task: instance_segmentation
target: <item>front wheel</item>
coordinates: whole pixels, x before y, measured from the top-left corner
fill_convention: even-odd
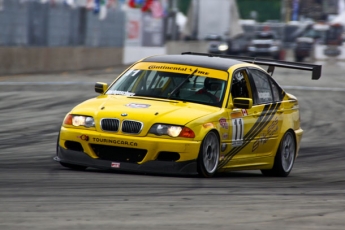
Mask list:
[[[199,175],[203,177],[212,177],[216,172],[217,166],[218,166],[220,150],[220,145],[218,136],[214,131],[213,133],[212,131],[207,134],[202,142],[197,162],[197,167]]]
[[[284,135],[279,146],[275,159],[273,168],[269,170],[261,170],[262,174],[266,176],[287,177],[291,171],[293,167],[296,156],[296,144],[293,132],[291,131],[287,131]]]

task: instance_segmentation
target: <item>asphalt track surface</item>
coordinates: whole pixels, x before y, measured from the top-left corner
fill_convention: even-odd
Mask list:
[[[258,171],[233,172],[219,175],[210,179],[177,176],[106,172],[90,168],[84,172],[70,170],[53,161],[58,130],[64,116],[73,106],[84,100],[98,95],[94,92],[94,83],[98,81],[110,83],[124,67],[104,70],[35,75],[0,76],[0,230],[19,230],[80,229],[87,230],[132,229],[169,230],[178,229],[195,230],[223,229],[256,230],[301,229],[324,230],[329,229],[336,230],[345,229],[345,159],[344,154],[345,140],[345,65],[327,63],[323,63],[323,73],[320,81],[312,81],[309,73],[295,70],[277,70],[274,76],[288,91],[299,98],[301,110],[302,127],[305,131],[299,156],[289,177],[285,178],[266,178]]]

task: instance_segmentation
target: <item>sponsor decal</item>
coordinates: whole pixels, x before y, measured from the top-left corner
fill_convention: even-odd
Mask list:
[[[226,142],[225,144],[224,142],[221,146],[221,151],[224,152],[226,150],[227,146]],[[224,159],[224,156],[223,157]]]
[[[222,135],[222,139],[228,139],[229,136],[228,133],[223,133]]]
[[[95,142],[102,143],[107,143],[121,145],[134,146],[138,146],[138,143],[134,142],[125,141],[121,140],[115,140],[103,138],[93,138],[91,139]]]
[[[224,154],[224,160],[222,160],[219,164],[217,168],[220,169],[227,165],[235,155],[239,153],[242,150],[249,144],[250,144],[253,139],[262,132],[263,129],[271,122],[277,111],[281,105],[281,103],[275,103],[273,104],[269,104],[265,105],[259,117],[255,123],[251,128],[244,136],[243,143],[241,146],[235,147],[230,149],[230,151]]]
[[[246,109],[242,109],[242,115],[244,116],[248,116],[248,113]]]
[[[122,91],[112,90],[114,91],[110,91],[109,94],[116,95],[132,96],[133,96],[136,94],[131,92],[126,91]]]
[[[153,69],[158,70],[168,70],[183,71],[188,71],[188,68],[186,67],[174,67],[162,65],[152,65],[148,67],[149,70]],[[190,69],[189,67],[189,71],[192,71],[191,67]]]
[[[202,125],[204,126],[202,127],[207,128],[214,128],[214,127],[213,123],[206,123]]]
[[[149,70],[153,70],[151,69],[158,70],[170,70],[177,71],[192,72],[193,70],[192,68],[184,67],[176,67],[161,65],[152,65],[148,67]],[[209,72],[205,71],[198,70],[196,73],[196,74],[203,75],[209,75]]]
[[[120,168],[120,163],[118,162],[112,162],[111,165],[112,168]]]
[[[254,142],[252,148],[252,152],[253,152],[260,146],[265,144],[268,140],[268,139],[272,137],[274,133],[276,133],[278,130],[278,117],[276,117],[268,127],[267,130],[267,134],[266,132],[261,134],[259,138]]]
[[[80,135],[82,136],[77,136],[77,138],[81,138],[79,139],[87,141],[89,140],[89,137],[86,135]]]
[[[226,118],[223,117],[219,119],[219,123],[222,128],[227,129],[229,128],[229,125],[227,121],[226,122]]]
[[[126,104],[125,106],[133,108],[147,108],[151,106],[152,105],[146,104],[142,104],[132,103],[128,103],[130,104]]]
[[[242,112],[232,112],[231,114],[231,118],[234,119],[234,118],[238,118],[242,117]]]

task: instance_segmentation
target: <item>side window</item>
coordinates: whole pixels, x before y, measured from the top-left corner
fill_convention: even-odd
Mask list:
[[[239,97],[252,98],[251,92],[249,88],[249,81],[248,83],[247,73],[245,69],[235,72],[232,78],[231,92],[232,98],[233,99]]]
[[[267,74],[262,71],[255,69],[250,69],[249,71],[251,74],[252,79],[256,89],[256,98],[257,96],[256,104],[264,104],[271,103],[273,102],[273,98],[271,86],[271,83]]]
[[[272,89],[274,102],[277,102],[282,100],[281,96],[282,94],[281,95],[281,90],[278,86],[277,83],[272,80],[270,80],[271,86]]]

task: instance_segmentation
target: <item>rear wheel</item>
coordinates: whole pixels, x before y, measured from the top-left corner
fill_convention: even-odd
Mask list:
[[[220,147],[218,135],[214,132],[213,133],[212,131],[207,134],[202,142],[197,162],[197,167],[199,175],[203,177],[212,177],[216,172],[219,160]]]
[[[284,135],[279,146],[275,159],[273,168],[269,170],[261,170],[262,174],[266,176],[287,177],[291,171],[293,167],[296,156],[296,144],[293,132],[291,131],[287,131]]]
[[[75,170],[82,171],[86,169],[87,167],[79,165],[77,165],[66,163],[60,162],[61,165],[68,168]]]

